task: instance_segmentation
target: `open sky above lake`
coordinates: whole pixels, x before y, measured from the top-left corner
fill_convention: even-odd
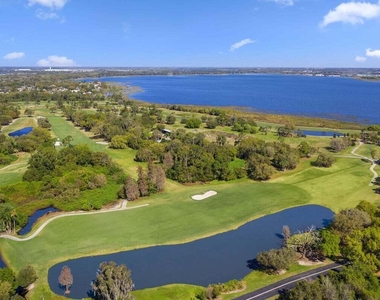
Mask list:
[[[0,0],[0,66],[97,67],[105,66],[176,67],[336,67],[380,67],[380,2],[375,0],[360,1],[330,0],[197,0],[187,1],[127,0],[89,1],[67,0]]]

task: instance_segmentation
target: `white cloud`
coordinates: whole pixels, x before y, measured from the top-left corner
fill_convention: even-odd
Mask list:
[[[356,56],[355,61],[360,62],[364,62],[368,59],[366,57]]]
[[[13,53],[9,53],[4,56],[3,59],[10,60],[17,59],[21,58],[25,56],[25,53],[23,52],[11,52]]]
[[[51,55],[53,56],[50,56],[46,59],[42,59],[37,62],[38,67],[39,66],[43,66],[47,67],[51,66],[66,67],[76,66],[78,64],[72,59],[68,59],[67,57],[63,56]]]
[[[380,50],[373,50],[369,48],[367,49],[366,50],[366,56],[371,57],[373,57],[380,58]]]
[[[380,17],[380,2],[376,4],[365,2],[346,2],[348,3],[343,3],[337,6],[334,10],[330,10],[328,14],[325,15],[323,20],[320,24],[321,27],[324,27],[332,23],[338,22],[349,23],[353,25],[358,24],[363,24],[365,19],[366,20],[375,18]]]
[[[231,53],[232,52],[248,44],[254,43],[257,41],[253,40],[252,40],[248,38],[246,39],[245,39],[232,45],[230,48]]]
[[[277,4],[288,6],[293,6],[294,2],[294,0],[266,0],[268,1],[275,2]]]
[[[39,8],[36,12],[36,16],[40,19],[42,20],[55,19],[59,18],[59,17],[56,13],[50,12],[46,12],[40,9]]]
[[[28,0],[30,6],[32,6],[36,4],[38,4],[42,6],[48,7],[52,9],[60,9],[64,7],[68,0]]]

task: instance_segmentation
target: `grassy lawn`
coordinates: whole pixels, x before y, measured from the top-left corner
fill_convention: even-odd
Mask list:
[[[148,207],[102,214],[82,216],[72,216],[53,221],[34,239],[20,243],[6,240],[0,240],[0,245],[5,259],[17,270],[28,264],[34,265],[38,271],[39,277],[34,299],[38,298],[42,289],[47,290],[47,269],[55,263],[71,258],[113,252],[154,245],[180,243],[211,235],[236,228],[250,220],[288,207],[312,203],[322,204],[335,210],[352,206],[364,199],[378,203],[380,199],[368,185],[371,175],[368,170],[369,165],[359,159],[345,159],[341,158],[331,169],[310,168],[309,161],[303,162],[297,172],[278,178],[266,183],[255,183],[244,180],[228,183],[186,187],[180,186],[175,189],[131,204],[131,206],[148,203]],[[205,201],[193,201],[189,198],[195,194],[202,193],[211,189],[219,193]]]
[[[116,252],[155,245],[182,243],[234,229],[251,220],[289,207],[307,204],[321,204],[335,211],[355,205],[363,199],[379,204],[380,198],[368,184],[373,176],[369,170],[370,164],[358,159],[338,158],[332,168],[318,168],[311,166],[310,160],[303,160],[295,170],[288,172],[278,172],[270,182],[257,183],[244,179],[231,182],[214,182],[202,185],[184,186],[168,180],[165,192],[148,198],[129,203],[131,207],[148,203],[148,207],[92,215],[72,216],[58,219],[52,222],[34,239],[22,242],[0,239],[0,246],[3,257],[16,272],[30,263],[35,267],[39,276],[31,299],[52,299],[52,294],[47,283],[47,271],[53,264],[72,258]],[[70,134],[74,139],[73,144],[87,144],[91,150],[106,152],[130,174],[135,174],[138,163],[134,162],[135,151],[129,149],[121,150],[113,150],[97,143],[89,137],[88,133],[83,132],[60,116],[52,115],[42,108],[38,112],[49,117],[53,135],[61,139]],[[173,285],[134,292],[139,299],[189,299],[199,292],[199,287],[186,285]],[[28,158],[25,156],[6,169],[0,171],[0,185],[20,180]],[[244,293],[281,279],[281,276],[270,276],[253,271],[245,279],[248,288]],[[316,147],[324,148],[329,144],[330,138],[310,137],[305,139],[297,138],[286,138],[286,142],[296,146],[304,140]],[[204,201],[193,201],[190,197],[195,194],[200,194],[212,189],[219,193]],[[12,131],[26,126],[34,118],[21,118],[5,129]],[[309,269],[308,267],[294,266],[285,276],[290,276],[298,272]],[[273,131],[266,135],[257,135],[268,141],[279,139]],[[370,149],[364,148],[358,153],[366,155]],[[223,299],[232,299],[238,295],[224,295]],[[243,161],[237,160],[231,166],[242,165]],[[231,132],[230,128],[222,128],[226,132]]]

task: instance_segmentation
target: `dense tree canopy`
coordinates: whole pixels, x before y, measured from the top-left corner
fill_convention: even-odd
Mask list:
[[[98,273],[95,280],[92,285],[96,299],[107,300],[123,300],[134,299],[131,293],[133,287],[133,283],[131,277],[131,273],[129,269],[123,264],[118,266],[116,263],[111,261],[112,262],[104,262],[100,264]]]

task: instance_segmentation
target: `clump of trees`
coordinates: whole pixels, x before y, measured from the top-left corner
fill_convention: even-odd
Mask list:
[[[134,298],[131,293],[134,285],[131,276],[131,271],[123,264],[118,266],[116,263],[111,261],[112,262],[104,262],[100,264],[98,272],[96,278],[92,284],[93,291],[96,299],[103,300],[113,300],[118,299],[129,300],[133,300]]]
[[[21,269],[17,276],[12,270],[8,268],[4,268],[0,269],[0,299],[9,300],[7,299],[16,300],[21,300],[26,298],[22,297],[28,292],[27,287],[35,281],[37,277],[35,269],[31,265]]]
[[[350,264],[346,266],[339,272],[332,272],[312,282],[308,282],[304,281],[297,283],[296,288],[285,292],[278,298],[284,300],[295,299],[378,299],[380,292],[380,285],[377,276],[374,274],[380,270],[380,261],[379,256],[380,246],[380,211],[377,206],[367,201],[361,201],[355,208],[345,209],[336,214],[332,223],[326,228],[320,231],[318,244],[316,248],[325,256],[335,259],[342,258],[350,262]]]
[[[138,178],[136,182],[131,176],[127,176],[123,187],[120,189],[118,194],[119,198],[123,198],[132,201],[138,199],[139,197],[143,197],[158,193],[163,191],[165,186],[166,178],[165,172],[160,165],[155,165],[150,161],[148,165],[148,169],[147,173],[140,165],[137,170]]]

